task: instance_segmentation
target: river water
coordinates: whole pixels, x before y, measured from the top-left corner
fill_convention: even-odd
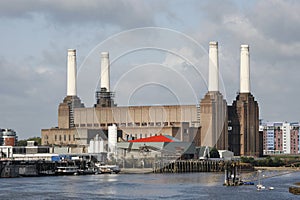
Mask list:
[[[264,199],[300,199],[300,197],[289,193],[288,188],[296,182],[300,182],[300,171],[292,173],[263,179],[262,182],[266,187],[274,186],[274,190],[267,190],[257,191],[255,186],[248,186],[226,187],[222,185],[224,180],[223,174],[215,173],[196,173],[174,174],[107,174],[97,175],[75,176],[39,177],[17,178],[4,178],[0,179],[0,199],[75,199],[148,199],[203,199],[207,200],[214,199],[241,199],[245,200]],[[255,177],[255,173],[246,175],[251,178],[251,176]],[[269,172],[264,172],[267,175],[275,175]]]

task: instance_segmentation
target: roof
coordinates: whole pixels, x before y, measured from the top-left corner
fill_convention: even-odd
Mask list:
[[[159,135],[157,136],[153,136],[145,138],[142,138],[134,140],[130,140],[127,142],[179,142],[179,140],[171,136],[167,135]]]
[[[150,143],[144,142],[118,142],[117,144],[117,148],[126,149],[130,151],[135,150],[140,150],[141,147],[147,147],[152,150],[155,151],[163,151],[172,152],[174,153],[179,152],[183,154],[194,154],[195,152],[195,146],[193,143],[189,142],[179,142],[176,141],[172,142],[148,142]]]

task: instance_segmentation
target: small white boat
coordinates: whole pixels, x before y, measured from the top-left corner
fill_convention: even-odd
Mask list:
[[[108,173],[112,174],[113,173],[118,174],[120,171],[120,169],[118,165],[104,165],[96,164],[95,164],[97,168],[98,166],[99,172],[100,173]]]
[[[260,190],[265,189],[265,186],[261,185],[263,184],[258,184],[257,186],[257,190]]]
[[[76,166],[59,166],[61,167],[57,167],[56,172],[56,174],[61,175],[73,175],[77,173],[78,173],[78,167]]]
[[[274,187],[269,187],[269,190],[274,190]]]
[[[115,165],[104,165],[99,167],[100,173],[108,173],[112,174],[113,173],[118,174],[120,171],[119,166]]]

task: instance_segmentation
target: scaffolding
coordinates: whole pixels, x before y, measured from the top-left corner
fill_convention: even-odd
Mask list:
[[[101,90],[100,91],[96,91],[95,95],[96,99],[96,103],[95,107],[113,107],[117,105],[114,104],[114,100],[115,94],[114,92],[108,92],[106,88],[101,88]]]

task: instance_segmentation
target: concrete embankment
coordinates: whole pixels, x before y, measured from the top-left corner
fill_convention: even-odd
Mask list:
[[[120,173],[125,174],[144,174],[153,173],[153,169],[151,168],[122,168]]]

